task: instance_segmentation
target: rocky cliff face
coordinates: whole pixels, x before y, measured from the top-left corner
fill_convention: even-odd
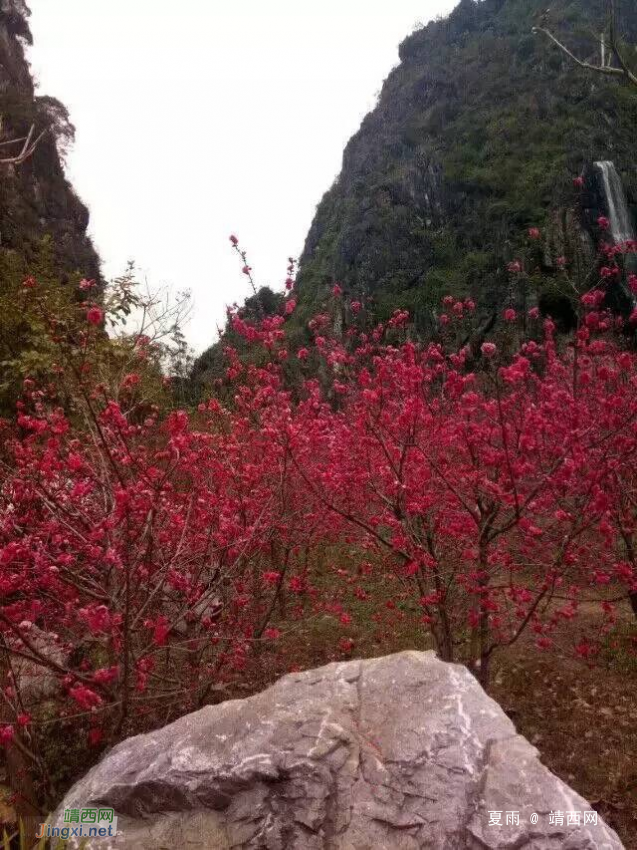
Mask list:
[[[538,297],[544,312],[555,316],[562,331],[572,327],[573,310],[561,287],[556,260],[565,256],[570,270],[590,271],[601,234],[594,222],[607,213],[593,167],[596,161],[613,161],[623,183],[634,218],[637,211],[637,160],[633,134],[637,121],[637,94],[626,85],[577,69],[545,38],[532,32],[539,22],[554,28],[582,58],[600,61],[600,34],[608,27],[606,0],[556,0],[548,11],[546,0],[462,0],[451,15],[414,32],[400,45],[400,62],[385,81],[377,105],[345,148],[341,174],[320,202],[303,251],[297,285],[298,307],[285,325],[291,347],[300,347],[308,342],[307,320],[325,307],[333,282],[339,282],[349,298],[366,301],[374,320],[385,320],[395,309],[408,309],[420,337],[431,338],[438,330],[437,316],[442,295],[470,296],[479,305],[478,335],[497,327],[497,317],[504,306],[527,307]],[[222,348],[228,343],[242,351],[242,343],[227,328],[222,342],[212,346],[194,365],[193,387],[222,376]],[[637,44],[637,6],[633,0],[616,0],[620,30],[626,44]],[[525,292],[514,292],[507,265],[522,255],[525,259]],[[542,242],[529,251],[528,228],[542,228]],[[585,176],[585,189],[576,192],[572,179]],[[637,67],[637,48],[627,48],[626,53]]]
[[[89,217],[87,210],[65,178],[58,147],[71,139],[73,130],[64,107],[53,98],[36,96],[28,63],[25,56],[25,45],[32,41],[28,25],[29,10],[24,0],[0,0],[0,113],[2,117],[0,159],[20,152],[21,144],[12,141],[26,136],[33,124],[36,138],[42,130],[48,130],[30,157],[20,165],[0,164],[0,250],[10,252],[27,267],[37,255],[44,237],[50,236],[54,269],[61,279],[76,272],[88,277],[99,277],[99,259],[86,233]]]
[[[432,313],[443,293],[469,294],[486,310],[501,306],[508,290],[507,263],[517,256],[529,226],[542,227],[552,248],[531,269],[539,284],[553,273],[551,255],[572,257],[588,243],[581,230],[573,181],[594,160],[612,160],[621,174],[633,206],[637,201],[637,174],[634,139],[637,116],[637,98],[634,91],[573,67],[554,46],[531,31],[546,9],[546,0],[463,0],[448,19],[434,22],[409,36],[400,47],[400,63],[385,81],[378,104],[345,149],[341,175],[320,203],[305,246],[299,279],[300,317],[305,318],[322,301],[330,283],[338,279],[352,295],[373,297],[380,319],[397,307],[410,309],[420,331],[432,330]],[[593,35],[604,30],[606,5],[602,0],[559,0],[551,6],[548,22],[584,57],[598,59],[600,48]],[[633,45],[637,39],[637,6],[630,0],[618,4],[623,35]]]
[[[51,822],[56,829],[64,829],[64,809],[82,809],[96,804],[116,809],[118,837],[88,840],[90,849],[184,847],[212,850],[251,848],[262,850],[460,850],[519,848],[538,850],[621,850],[622,844],[585,801],[539,763],[537,751],[515,731],[512,723],[464,667],[442,663],[431,653],[407,652],[386,658],[331,664],[318,670],[289,675],[258,696],[205,708],[153,733],[132,738],[117,746],[69,792]],[[580,814],[568,824],[568,812]]]

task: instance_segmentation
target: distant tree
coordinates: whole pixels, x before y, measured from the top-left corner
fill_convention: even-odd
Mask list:
[[[36,99],[38,115],[41,121],[46,124],[56,142],[60,157],[64,161],[75,140],[75,127],[71,121],[67,108],[56,98],[49,96],[41,96]]]
[[[32,37],[28,23],[28,19],[31,13],[25,1],[23,0],[0,0],[0,20],[7,28],[9,33],[17,36],[23,39],[28,44],[32,44]]]
[[[607,0],[609,19],[609,41],[606,45],[606,36],[603,32],[601,39],[601,45],[600,64],[595,64],[579,58],[546,27],[546,13],[542,18],[541,25],[534,28],[534,32],[543,34],[548,38],[572,61],[584,69],[597,73],[624,79],[633,86],[637,87],[637,74],[632,70],[621,46],[618,33],[616,0]],[[613,58],[617,61],[618,67],[612,64]]]

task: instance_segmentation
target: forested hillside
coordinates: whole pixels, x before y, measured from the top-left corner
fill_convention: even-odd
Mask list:
[[[409,309],[416,333],[429,339],[435,332],[441,295],[449,293],[474,299],[484,323],[512,299],[509,264],[525,254],[526,291],[539,300],[544,311],[564,319],[556,258],[590,264],[600,235],[595,223],[603,209],[593,183],[587,179],[584,192],[574,191],[573,179],[590,173],[594,161],[613,160],[622,178],[632,207],[637,203],[637,175],[634,134],[637,123],[637,97],[630,87],[610,78],[583,72],[533,27],[550,25],[581,58],[599,62],[601,33],[608,30],[608,6],[598,0],[557,0],[547,12],[545,0],[463,0],[448,18],[433,22],[409,35],[400,46],[400,62],[384,83],[377,105],[345,148],[341,174],[319,203],[302,255],[296,289],[298,307],[287,323],[288,335],[300,346],[308,341],[307,320],[328,301],[335,281],[356,301],[363,303],[374,320],[386,320],[395,309]],[[621,41],[634,46],[637,29],[637,7],[629,0],[617,4]],[[215,345],[199,359],[194,375],[199,379],[216,374],[221,350]],[[528,228],[541,228],[542,240],[528,252]],[[632,60],[636,48],[626,45],[626,55]],[[345,328],[352,317],[345,311],[342,317]]]
[[[412,309],[418,327],[428,329],[431,311],[444,291],[473,296],[480,305],[500,304],[507,285],[506,263],[516,258],[528,227],[549,228],[550,252],[538,263],[540,275],[552,272],[552,256],[571,255],[580,245],[578,222],[573,220],[573,180],[595,160],[613,160],[623,177],[633,203],[637,202],[634,129],[637,122],[637,98],[626,86],[582,72],[542,36],[534,33],[532,27],[544,21],[545,0],[463,0],[448,19],[432,23],[408,37],[400,47],[400,65],[387,77],[376,109],[369,114],[345,150],[341,175],[321,201],[303,252],[298,290],[301,304],[309,307],[324,297],[325,285],[337,280],[355,295],[373,295],[380,319],[398,307]],[[562,0],[551,5],[547,20],[583,57],[598,59],[600,34],[606,25],[606,5],[593,0]],[[634,35],[637,24],[637,6],[627,1],[619,9],[624,34]]]

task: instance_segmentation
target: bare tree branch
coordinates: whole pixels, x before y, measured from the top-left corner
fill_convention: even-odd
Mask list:
[[[598,66],[579,58],[548,29],[543,25],[534,27],[532,32],[543,34],[554,44],[573,62],[586,70],[612,77],[624,79],[637,88],[637,76],[630,68],[620,47],[617,29],[617,18],[615,0],[608,0],[610,24],[610,41],[609,46],[611,55],[615,57],[619,67],[607,65],[604,57]]]
[[[16,144],[23,143],[19,153],[15,155],[6,157],[0,157],[0,165],[20,165],[32,156],[38,145],[48,131],[48,127],[44,130],[35,138],[35,125],[32,124],[26,137],[11,139],[0,142],[0,147],[4,147]],[[0,134],[2,131],[2,121],[0,116]]]

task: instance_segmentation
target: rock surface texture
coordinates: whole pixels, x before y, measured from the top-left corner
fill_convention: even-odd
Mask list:
[[[535,751],[464,667],[440,662],[433,653],[407,652],[385,658],[332,664],[316,670],[286,676],[269,689],[248,699],[207,707],[153,733],[134,737],[118,745],[68,793],[52,823],[63,827],[63,809],[100,803],[117,809],[119,837],[90,844],[93,848],[263,848],[267,850],[396,850],[478,848],[610,850],[623,847],[617,835],[602,822],[583,825],[584,813],[592,807],[541,764]],[[489,826],[490,812],[519,812],[519,825]],[[569,811],[582,812],[582,825],[566,825]],[[564,813],[564,825],[550,825],[550,812]]]

